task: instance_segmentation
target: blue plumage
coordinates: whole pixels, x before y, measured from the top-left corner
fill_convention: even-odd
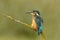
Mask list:
[[[42,17],[38,16],[35,16],[35,21],[37,25],[38,29],[38,34],[39,36],[42,31],[43,21]]]

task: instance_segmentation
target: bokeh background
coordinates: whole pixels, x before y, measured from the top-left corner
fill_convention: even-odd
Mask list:
[[[16,21],[11,20],[8,18],[2,15],[2,14],[6,14],[11,16],[15,18],[20,20],[29,24],[31,24],[31,15],[27,15],[26,12],[29,11],[34,10],[35,9],[40,11],[41,13],[41,15],[44,19],[44,25],[43,29],[46,36],[47,40],[60,40],[60,0],[0,0],[0,40],[43,40],[42,36],[40,36],[42,35],[38,36],[36,31],[35,33],[35,31],[30,29],[31,28],[24,27],[26,26],[21,24],[14,22]]]

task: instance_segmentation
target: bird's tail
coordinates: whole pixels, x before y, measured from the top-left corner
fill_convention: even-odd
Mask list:
[[[46,37],[43,30],[41,34],[44,40],[46,40]]]

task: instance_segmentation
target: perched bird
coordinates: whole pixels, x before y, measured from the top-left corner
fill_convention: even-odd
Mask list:
[[[42,17],[41,16],[39,11],[38,10],[34,10],[30,12],[27,13],[30,13],[32,16],[32,24],[31,25],[34,30],[38,32],[38,35],[42,34],[43,38],[46,40],[45,36],[44,35],[43,28],[43,24],[44,22]]]

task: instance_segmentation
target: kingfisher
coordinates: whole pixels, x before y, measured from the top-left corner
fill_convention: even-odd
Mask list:
[[[42,17],[41,16],[39,11],[37,10],[34,10],[27,12],[32,15],[32,22],[31,26],[36,32],[37,30],[38,35],[42,34],[43,38],[46,40],[45,36],[44,35],[43,26],[44,22]]]

